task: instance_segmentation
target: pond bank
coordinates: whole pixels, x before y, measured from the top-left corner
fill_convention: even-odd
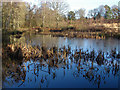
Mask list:
[[[18,30],[11,31],[7,30],[7,33],[13,35],[18,38],[22,37],[21,36],[21,34],[28,32],[28,33],[32,33],[44,35],[50,35],[58,37],[66,37],[75,38],[73,37],[82,38],[91,38],[100,39],[104,39],[110,37],[111,37],[115,38],[120,39],[120,35],[119,28],[116,28],[106,27],[103,25],[89,25],[91,26],[82,25],[85,26],[79,29],[78,27],[72,26],[64,27],[60,28],[62,27],[57,28],[43,27],[26,28],[22,28]],[[4,35],[4,30],[3,33]],[[5,32],[6,34],[6,31]]]
[[[25,32],[31,32],[37,34],[37,33],[39,34],[46,35],[50,35],[60,37],[68,37],[72,38],[76,37],[81,38],[89,38],[104,39],[110,37],[111,37],[115,38],[120,39],[120,34],[118,29],[114,28],[108,28],[107,26],[107,28],[103,26],[93,26],[95,27],[91,26],[88,26],[88,27],[81,29],[80,30],[75,27],[68,27],[60,28],[56,28],[42,27],[32,28],[29,30],[25,30]],[[24,33],[24,30],[23,31]]]

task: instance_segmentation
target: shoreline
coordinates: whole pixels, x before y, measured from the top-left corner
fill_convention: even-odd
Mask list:
[[[24,33],[30,33],[44,35],[52,35],[54,37],[65,37],[76,38],[74,37],[79,38],[91,38],[100,39],[104,39],[110,37],[120,39],[120,34],[119,29],[113,28],[109,28],[102,26],[96,26],[92,27],[94,26],[89,26],[86,28],[84,28],[80,30],[78,28],[74,27],[70,26],[72,27],[57,28],[42,27],[30,28],[24,28],[17,30],[11,31],[13,30],[9,31],[10,30],[6,31],[4,29],[2,33],[3,35],[7,33],[7,34],[12,35],[14,35],[19,38],[21,34],[22,35]]]

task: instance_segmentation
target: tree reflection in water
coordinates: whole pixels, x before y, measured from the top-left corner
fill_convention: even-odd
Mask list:
[[[23,60],[13,60],[16,58],[7,57],[8,62],[7,60],[3,61],[3,87],[11,87],[7,83],[13,84],[17,85],[14,87],[24,87],[21,85],[29,85],[30,82],[33,82],[34,84],[38,83],[40,84],[35,87],[48,87],[52,80],[56,80],[58,83],[57,78],[60,78],[58,74],[62,75],[60,70],[64,71],[63,72],[63,76],[66,77],[66,70],[72,72],[72,74],[74,78],[78,78],[82,75],[83,76],[82,78],[87,80],[95,85],[97,85],[98,88],[100,88],[100,84],[102,83],[106,84],[107,83],[107,79],[110,75],[114,75],[114,77],[118,77],[119,73],[119,53],[116,52],[116,50],[112,50],[111,52],[107,53],[100,51],[96,52],[95,50],[89,51],[90,50],[85,51],[82,49],[77,49],[74,51],[72,51],[70,46],[66,47],[65,46],[61,48],[53,47],[49,49],[48,49],[45,47],[43,47],[35,46],[33,50],[31,46],[31,49],[26,47],[25,49],[28,50],[28,49],[34,52],[36,54],[32,54],[29,58],[23,56],[25,55],[21,56],[24,57]],[[37,51],[39,50],[40,52],[38,53]],[[21,54],[19,53],[24,52],[22,51],[18,53]],[[17,49],[22,50],[21,48],[19,49],[19,48]],[[8,52],[7,52],[8,54],[10,53]]]

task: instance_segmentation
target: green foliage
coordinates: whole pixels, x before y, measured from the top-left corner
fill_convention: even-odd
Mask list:
[[[75,20],[75,15],[74,11],[70,11],[69,13],[68,11],[68,20]]]
[[[119,9],[118,11],[118,6],[114,5],[112,7],[112,14],[113,12],[112,17],[114,19],[118,19],[118,15],[120,15],[118,13]]]
[[[104,7],[106,11],[105,14],[105,18],[107,19],[111,19],[112,17],[112,13],[111,8],[107,5],[104,6]]]
[[[105,5],[100,5],[98,8],[91,10],[88,12],[88,17],[90,18],[94,18],[94,21],[96,19],[100,19],[101,17],[101,16],[105,18],[106,19],[117,19],[118,17],[118,6],[116,5],[114,5],[111,7],[107,5],[103,6]]]

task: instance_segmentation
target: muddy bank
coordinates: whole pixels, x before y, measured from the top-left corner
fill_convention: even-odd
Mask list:
[[[28,32],[28,33],[32,33],[46,35],[51,35],[57,37],[66,37],[75,38],[73,37],[82,38],[89,38],[104,39],[110,37],[116,38],[120,39],[120,33],[118,28],[112,28],[106,27],[102,25],[98,25],[94,26],[90,25],[92,26],[87,26],[83,28],[80,29],[76,27],[71,26],[69,27],[57,28],[41,27],[31,28],[30,30],[30,28],[26,30],[26,28],[24,31],[24,28],[21,32],[21,30],[8,32],[9,34],[13,35],[17,38],[20,38],[22,34]]]
[[[73,37],[80,38],[92,38],[99,39],[103,39],[111,37],[115,38],[120,39],[120,34],[116,33],[112,34],[113,33],[108,33],[94,32],[79,32],[75,31],[77,32],[69,31],[71,32],[41,32],[38,34],[45,35],[52,35],[54,37],[64,37],[75,38]]]
[[[58,37],[68,37],[75,38],[73,37],[84,38],[89,38],[104,39],[110,37],[116,38],[120,39],[120,34],[116,29],[112,28],[106,28],[103,26],[98,26],[96,27],[91,27],[81,30],[76,29],[78,28],[72,27],[65,28],[59,29],[51,29],[43,32],[39,32],[39,34],[46,35],[50,35]]]

